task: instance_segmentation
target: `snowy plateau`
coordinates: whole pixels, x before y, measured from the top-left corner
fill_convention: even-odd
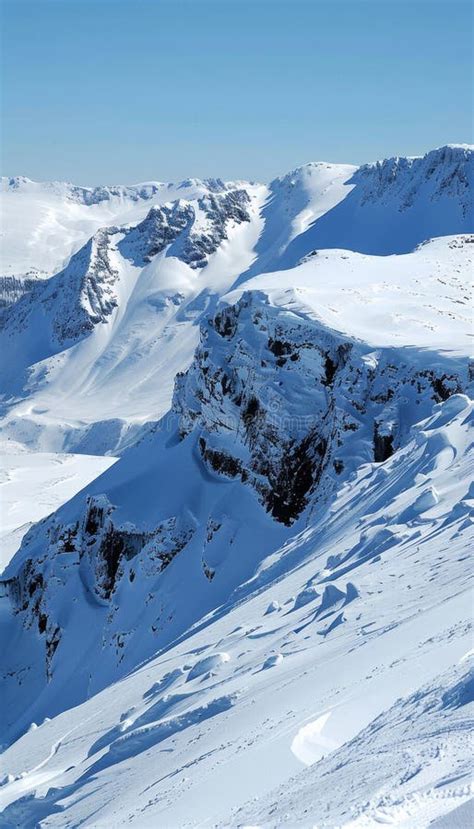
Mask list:
[[[91,188],[19,178],[3,179],[0,287],[1,709],[0,826],[165,829],[204,827],[358,829],[387,825],[411,829],[466,829],[474,824],[472,771],[474,678],[472,629],[473,427],[472,307],[474,147],[450,144],[419,157],[392,158],[362,167],[313,162],[267,184],[215,179]]]

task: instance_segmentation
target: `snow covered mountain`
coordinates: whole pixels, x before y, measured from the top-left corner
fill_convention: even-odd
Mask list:
[[[61,265],[74,247],[71,239],[96,232],[53,278],[39,282],[4,314],[0,344],[4,358],[0,379],[3,392],[0,428],[8,442],[46,451],[116,452],[133,440],[145,422],[155,421],[170,408],[175,374],[189,365],[198,340],[199,322],[212,312],[222,294],[262,273],[293,266],[318,248],[342,248],[378,254],[409,252],[419,243],[434,236],[471,232],[473,155],[469,148],[452,146],[428,153],[423,159],[398,159],[358,169],[346,165],[310,164],[268,185],[189,180],[179,185],[148,184],[130,188],[87,190],[69,185],[39,185],[14,179],[5,196],[6,228],[4,259],[17,262],[18,251],[32,250],[37,267],[47,271],[52,261],[33,240],[44,237],[48,252],[62,244]],[[27,245],[19,243],[19,208],[30,218],[26,222]],[[57,242],[50,243],[43,213],[46,204],[50,218]],[[434,267],[444,267],[443,257]]]
[[[466,816],[471,792],[466,750],[473,697],[469,660],[471,616],[469,548],[473,536],[471,306],[473,149],[455,144],[417,159],[394,159],[357,169],[346,165],[310,164],[266,186],[216,181],[94,189],[8,180],[5,205],[34,205],[24,231],[34,235],[47,213],[56,238],[54,261],[33,244],[28,265],[48,272],[3,311],[0,428],[13,468],[28,451],[121,454],[118,461],[51,515],[32,525],[1,579],[4,776],[0,790],[4,826],[174,826],[371,826],[383,822],[410,827],[440,825],[446,814]],[[6,247],[16,272],[22,271],[17,223],[13,214]]]

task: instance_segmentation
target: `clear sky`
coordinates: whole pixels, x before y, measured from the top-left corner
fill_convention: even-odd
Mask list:
[[[10,175],[23,174],[36,179],[64,179],[83,184],[183,179],[187,176],[268,179],[312,159],[358,163],[392,155],[415,155],[447,142],[472,142],[472,3],[467,0],[2,0],[2,173]]]

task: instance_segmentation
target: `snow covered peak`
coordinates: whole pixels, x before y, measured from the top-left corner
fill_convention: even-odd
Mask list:
[[[116,185],[109,186],[101,185],[94,187],[85,187],[66,182],[55,181],[37,182],[22,176],[12,178],[2,177],[2,189],[7,192],[14,191],[25,193],[39,194],[41,193],[53,195],[66,200],[87,206],[96,205],[102,202],[114,199],[136,201],[141,199],[146,200],[150,199],[157,195],[167,185],[160,182],[149,182],[130,186]]]
[[[34,194],[50,194],[80,204],[88,206],[96,205],[103,201],[117,200],[134,202],[153,199],[166,191],[186,191],[190,194],[209,192],[214,193],[220,193],[246,184],[246,182],[225,182],[219,178],[209,178],[205,179],[191,178],[175,183],[167,183],[159,181],[148,181],[130,185],[109,185],[83,186],[61,181],[35,181],[25,176],[5,177],[1,177],[1,188],[3,192],[18,192]]]
[[[358,169],[357,166],[348,164],[336,164],[324,161],[315,161],[313,162],[308,162],[282,175],[277,177],[271,182],[270,187],[276,186],[293,187],[303,184],[314,177],[323,176],[327,176],[329,171],[333,174],[340,172],[349,176]]]
[[[211,192],[222,192],[233,187],[232,183],[228,184],[223,181],[219,178],[209,178],[204,180],[197,178],[188,178],[175,185],[177,190],[183,189],[200,188],[209,190]]]
[[[1,179],[1,186],[2,190],[10,189],[13,190],[18,190],[23,187],[24,188],[36,184],[32,180],[25,176],[16,176],[12,177],[2,176]]]
[[[377,255],[408,253],[425,240],[436,237],[472,232],[474,228],[473,198],[474,172],[474,150],[468,146],[447,146],[432,151],[421,157],[410,158],[396,157],[351,169],[343,182],[344,194],[323,213],[315,217],[303,233],[296,235],[277,263],[279,267],[292,267],[313,249],[343,248],[348,250]]]
[[[169,247],[169,256],[175,256],[193,269],[202,268],[227,236],[229,226],[251,221],[248,209],[250,198],[246,190],[227,190],[223,193],[209,193],[193,202],[181,199],[159,206],[153,206],[139,224],[120,228],[115,226],[98,229],[91,238],[72,258],[64,270],[49,280],[41,281],[15,305],[5,313],[5,329],[9,336],[27,329],[39,309],[50,334],[42,337],[47,344],[46,353],[38,347],[38,358],[54,353],[55,348],[75,343],[100,323],[104,323],[118,305],[120,290],[118,284],[125,268],[122,259],[129,261],[135,266],[143,267]]]

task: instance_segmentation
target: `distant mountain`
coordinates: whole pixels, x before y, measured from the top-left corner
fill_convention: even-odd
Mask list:
[[[2,351],[6,356],[1,371],[3,398],[2,433],[7,439],[38,448],[92,452],[115,451],[131,440],[147,421],[156,421],[169,408],[175,374],[189,365],[198,337],[198,325],[228,289],[243,285],[260,273],[293,267],[319,248],[342,248],[378,254],[406,252],[430,237],[468,232],[472,229],[471,186],[474,152],[463,146],[451,146],[434,151],[419,159],[394,159],[357,169],[348,165],[308,164],[265,186],[190,179],[175,186],[153,182],[135,186],[87,189],[59,183],[37,184],[26,179],[5,180],[6,239],[3,256],[12,263],[28,255],[28,264],[47,271],[53,256],[68,263],[50,279],[8,278],[4,283],[4,296],[18,302],[3,311]],[[94,234],[69,260],[66,253],[88,229]],[[20,223],[18,210],[26,217]]]
[[[348,196],[323,215],[289,246],[282,260],[282,267],[291,266],[311,248],[345,248],[367,254],[380,255],[406,253],[427,239],[439,236],[472,231],[474,168],[473,148],[466,145],[449,145],[430,152],[419,158],[393,158],[360,167],[346,183],[352,189]]]

